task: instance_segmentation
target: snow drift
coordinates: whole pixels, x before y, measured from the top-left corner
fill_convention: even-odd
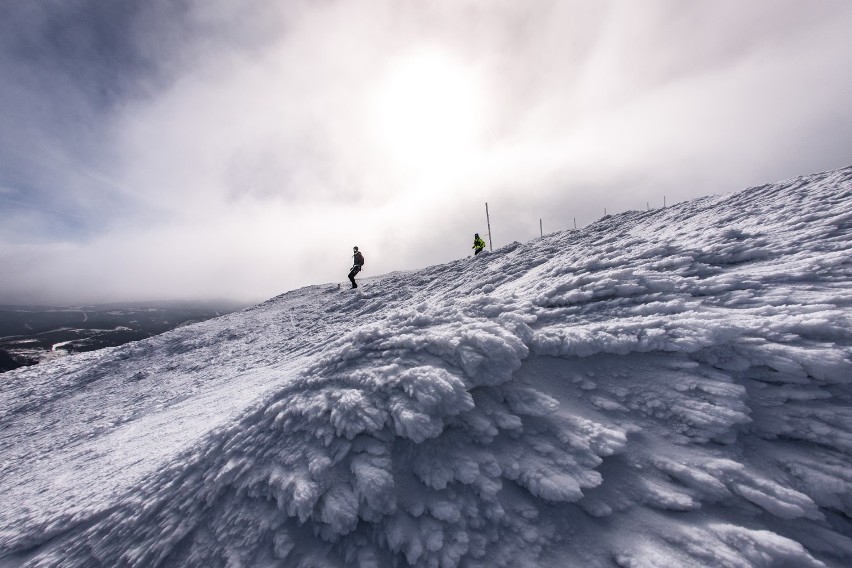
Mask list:
[[[611,215],[580,231],[563,232],[439,266],[364,280],[357,293],[329,284],[292,291],[251,309],[131,344],[3,374],[0,409],[0,566],[431,566],[625,566],[845,566],[852,563],[852,327],[852,167],[656,210]]]

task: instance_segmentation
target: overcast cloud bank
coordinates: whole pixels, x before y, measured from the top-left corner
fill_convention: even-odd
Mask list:
[[[125,2],[114,4],[77,0],[6,3],[0,10],[0,292],[1,302],[96,302],[133,299],[221,297],[259,299],[306,283],[344,279],[352,244],[366,251],[371,274],[418,267],[468,255],[473,232],[485,233],[484,202],[489,201],[495,245],[537,237],[541,218],[546,232],[589,223],[604,214],[736,190],[773,179],[849,165],[852,142],[852,51],[849,47],[852,5],[842,1],[671,2],[456,2],[405,3],[376,0],[337,2]]]

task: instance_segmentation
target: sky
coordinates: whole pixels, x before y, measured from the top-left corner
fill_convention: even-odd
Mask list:
[[[845,0],[676,1],[345,0],[295,1],[233,0],[34,0],[0,3],[0,304],[65,304],[139,300],[224,298],[256,302],[302,285],[346,281],[354,244],[366,255],[365,276],[424,267],[470,255],[474,231],[489,239],[484,206],[488,203],[493,248],[593,222],[604,214],[661,205],[852,165],[852,3]]]

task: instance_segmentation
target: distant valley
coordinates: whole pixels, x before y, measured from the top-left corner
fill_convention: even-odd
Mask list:
[[[222,302],[155,302],[147,303],[93,305],[69,307],[19,306],[0,305],[0,373],[72,353],[88,351],[115,346],[153,336],[178,327],[224,315],[245,308],[245,304]]]

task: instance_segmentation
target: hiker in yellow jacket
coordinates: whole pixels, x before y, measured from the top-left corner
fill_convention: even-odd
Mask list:
[[[483,239],[481,239],[478,233],[475,233],[473,247],[474,251],[474,255],[478,255],[483,250],[486,245]]]

